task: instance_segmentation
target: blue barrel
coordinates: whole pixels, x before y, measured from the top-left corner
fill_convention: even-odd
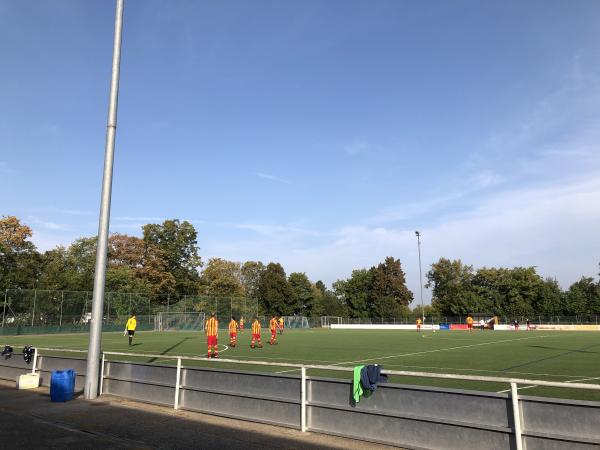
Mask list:
[[[76,374],[74,368],[62,371],[52,371],[51,375],[50,390],[50,394],[52,402],[64,402],[72,400],[74,392]]]

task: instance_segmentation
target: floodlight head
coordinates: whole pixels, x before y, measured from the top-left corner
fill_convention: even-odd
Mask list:
[[[415,231],[415,234],[418,238],[420,236],[420,232],[419,231]]]

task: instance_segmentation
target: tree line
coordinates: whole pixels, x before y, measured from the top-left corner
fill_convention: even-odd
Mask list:
[[[485,267],[475,270],[472,265],[464,264],[460,259],[454,260],[440,258],[427,274],[427,286],[433,290],[432,307],[443,315],[463,315],[469,312],[486,312],[507,317],[600,315],[600,281],[596,281],[591,277],[582,277],[564,292],[555,278],[543,278],[536,271],[536,267],[492,268]]]
[[[109,238],[106,290],[110,292],[133,292],[152,297],[154,302],[162,303],[189,295],[203,295],[217,297],[244,297],[257,299],[260,312],[315,317],[326,315],[359,318],[399,318],[422,313],[419,306],[409,309],[414,296],[408,288],[400,260],[390,256],[376,266],[354,270],[347,279],[339,280],[328,287],[321,281],[312,282],[304,272],[293,272],[287,275],[282,265],[276,262],[263,263],[259,261],[236,262],[218,258],[202,261],[197,243],[197,231],[191,223],[174,219],[162,223],[143,225],[141,238],[115,232]],[[534,268],[483,268],[476,270],[460,261],[440,258],[427,273],[427,287],[432,289],[432,305],[425,308],[425,315],[453,316],[476,312],[511,316],[600,314],[600,283],[584,276],[564,292],[555,279],[543,279]],[[88,291],[93,288],[97,237],[80,237],[67,247],[62,246],[40,253],[31,241],[32,230],[16,216],[0,217],[0,289],[41,289],[67,291]]]

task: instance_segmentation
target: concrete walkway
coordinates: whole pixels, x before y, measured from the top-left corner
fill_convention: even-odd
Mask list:
[[[302,433],[296,430],[200,414],[129,401],[110,396],[103,396],[100,400],[90,401],[78,399],[65,403],[52,403],[46,388],[17,391],[13,382],[0,381],[0,411],[2,434],[0,438],[3,448],[20,449],[48,448],[53,449],[208,449],[242,449],[247,450],[272,449],[276,450],[289,449],[391,449],[391,447],[313,433]]]

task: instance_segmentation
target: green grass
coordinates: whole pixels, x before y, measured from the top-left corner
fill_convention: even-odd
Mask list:
[[[219,339],[222,358],[257,361],[337,365],[350,367],[358,364],[377,363],[383,365],[385,369],[507,377],[570,382],[600,383],[600,336],[593,332],[473,332],[456,331],[418,334],[413,331],[381,330],[333,330],[325,329],[291,330],[278,337],[279,345],[268,346],[269,335],[263,331],[264,349],[253,349],[249,347],[250,334],[248,330],[239,336],[237,348],[224,348],[229,341],[227,332],[221,329]],[[165,355],[204,356],[206,352],[205,337],[201,332],[138,332],[135,337],[134,346],[128,348],[127,339],[120,333],[103,333],[103,351],[129,352]],[[84,334],[4,337],[2,344],[86,350],[88,336]],[[395,376],[392,381],[401,383],[480,390],[496,392],[507,390],[510,386],[503,384]],[[600,391],[546,388],[521,386],[521,394],[559,397],[600,401]],[[293,374],[299,373],[282,367],[248,366],[210,361],[195,362],[187,361],[184,365],[206,365],[243,370],[263,370]],[[171,365],[171,360],[146,357],[111,357],[111,359],[123,359]],[[349,372],[313,371],[308,374],[349,378]]]

